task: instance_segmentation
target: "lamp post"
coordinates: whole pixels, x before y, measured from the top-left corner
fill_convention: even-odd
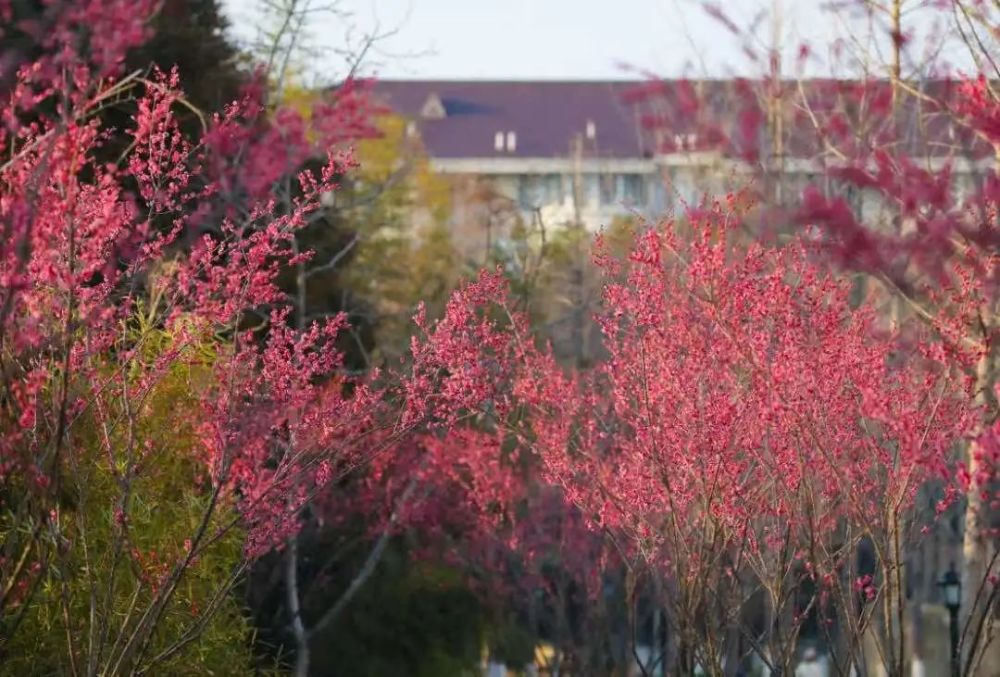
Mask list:
[[[959,642],[958,613],[961,601],[961,581],[952,563],[949,569],[941,578],[938,584],[943,590],[944,602],[950,617],[949,621],[951,649],[951,677],[959,677],[960,673],[959,655],[958,646]]]

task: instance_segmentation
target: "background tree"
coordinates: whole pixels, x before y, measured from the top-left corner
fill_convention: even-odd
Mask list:
[[[549,480],[561,485],[594,525],[610,534],[625,559],[661,578],[656,592],[667,610],[672,645],[663,661],[687,675],[699,665],[711,674],[732,674],[747,654],[756,654],[771,670],[785,675],[793,669],[799,631],[814,609],[830,639],[828,646],[840,671],[862,670],[860,642],[870,624],[885,641],[878,658],[896,675],[904,664],[895,610],[906,592],[898,573],[903,541],[914,533],[913,499],[920,486],[952,468],[954,447],[969,425],[961,383],[947,372],[922,370],[919,351],[900,363],[893,339],[872,336],[872,310],[850,310],[847,287],[821,272],[796,245],[773,249],[735,247],[731,235],[738,205],[715,205],[692,217],[694,238],[679,237],[669,224],[638,235],[626,260],[597,255],[608,280],[600,320],[610,357],[589,373],[564,378],[547,354],[528,359],[515,391],[527,409],[525,440],[542,458]],[[876,568],[868,578],[858,575],[852,558],[863,539],[874,547]],[[762,604],[764,623],[751,622],[746,615]],[[856,607],[857,581],[863,580],[864,601]]]
[[[411,318],[421,301],[433,317],[441,314],[447,294],[457,286],[462,275],[473,272],[462,267],[452,246],[447,224],[450,213],[450,185],[431,170],[427,156],[415,138],[407,132],[407,122],[387,113],[378,119],[379,137],[359,141],[357,152],[360,168],[339,207],[343,219],[353,225],[357,239],[356,252],[346,272],[346,282],[364,302],[371,315],[368,319],[375,327],[376,351],[388,359],[404,353],[411,329]],[[375,365],[380,362],[377,356],[372,356]]]
[[[995,310],[990,281],[996,213],[996,145],[989,132],[995,104],[997,8],[989,3],[954,1],[933,4],[894,1],[841,3],[838,9],[857,18],[857,32],[831,45],[785,45],[779,16],[761,15],[777,27],[769,44],[754,27],[744,27],[717,4],[701,3],[739,43],[761,71],[726,93],[729,108],[742,110],[739,116],[719,115],[719,102],[697,83],[653,83],[637,100],[652,102],[647,120],[655,132],[666,132],[670,114],[695,108],[700,112],[699,139],[740,161],[759,186],[763,209],[747,223],[770,239],[800,228],[819,225],[830,262],[858,274],[855,290],[881,299],[883,323],[921,333],[929,326],[942,343],[944,364],[962,369],[970,380],[984,433],[996,418],[991,350]],[[1000,610],[990,592],[995,586],[996,509],[988,506],[994,494],[995,462],[979,441],[970,445],[967,457],[977,481],[965,484],[965,499],[953,508],[956,518],[941,520],[936,544],[949,540],[948,524],[959,524],[965,563],[963,613],[963,671],[977,663]],[[916,549],[906,557],[918,600],[937,594],[925,554]],[[979,77],[958,76],[945,60],[958,55]],[[835,79],[814,81],[805,74],[824,68]],[[795,71],[780,58],[796,50]],[[941,498],[938,488],[928,487],[929,504]]]

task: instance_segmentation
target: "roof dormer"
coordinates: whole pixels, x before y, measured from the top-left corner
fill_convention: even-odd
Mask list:
[[[443,102],[437,94],[432,92],[425,101],[421,109],[421,117],[427,120],[437,120],[444,119],[447,115]]]

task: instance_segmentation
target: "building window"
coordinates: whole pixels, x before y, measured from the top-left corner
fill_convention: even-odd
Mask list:
[[[601,187],[602,182],[600,176],[595,174],[589,174],[584,177],[582,188],[581,201],[583,205],[599,204],[602,192]]]
[[[616,176],[616,197],[619,202],[629,207],[635,207],[644,205],[646,201],[644,176],[637,174],[625,174]]]
[[[639,174],[615,174],[600,176],[600,204],[630,207],[642,206],[646,204],[646,187],[643,175]]]
[[[610,174],[601,175],[599,180],[600,188],[600,204],[605,205],[617,204],[615,193],[615,176]]]
[[[564,196],[562,176],[558,174],[547,174],[543,175],[523,175],[519,177],[518,188],[518,198],[520,205],[523,209],[535,209],[547,204],[560,203],[564,201]]]

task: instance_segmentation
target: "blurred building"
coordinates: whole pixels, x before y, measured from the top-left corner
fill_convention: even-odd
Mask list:
[[[454,177],[457,191],[467,197],[482,197],[487,183],[498,210],[504,202],[510,211],[528,221],[541,218],[547,226],[581,222],[593,230],[610,222],[616,216],[637,212],[642,215],[658,214],[667,207],[667,194],[655,158],[655,145],[643,127],[637,111],[623,100],[631,83],[582,81],[379,81],[377,91],[392,110],[409,120],[408,133],[419,137],[437,172]]]
[[[511,81],[390,80],[377,82],[375,91],[385,105],[408,121],[407,133],[422,144],[437,172],[454,178],[457,239],[475,234],[495,243],[513,219],[549,227],[578,223],[593,231],[622,216],[658,217],[711,195],[752,182],[767,201],[794,202],[805,185],[819,181],[832,191],[827,170],[844,157],[838,146],[845,139],[910,155],[932,170],[951,162],[958,190],[968,190],[971,177],[992,166],[993,158],[971,140],[955,129],[949,112],[926,101],[948,102],[957,92],[953,82],[923,83],[925,97],[907,97],[892,116],[881,112],[891,98],[890,83],[825,80],[770,82],[738,80],[612,81]],[[858,193],[849,195],[860,215],[871,223],[883,205]]]

